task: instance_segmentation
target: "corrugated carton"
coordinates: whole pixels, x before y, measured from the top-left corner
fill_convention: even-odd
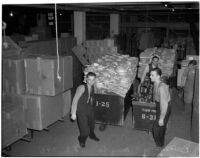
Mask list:
[[[3,148],[10,145],[16,141],[22,138],[23,136],[27,134],[27,130],[25,122],[23,109],[22,107],[22,103],[20,106],[17,101],[15,104],[11,104],[7,103],[4,102],[2,108],[2,146]]]
[[[22,97],[24,102],[23,105],[24,110],[25,114],[25,118],[27,127],[28,128],[36,130],[42,130],[47,127],[53,123],[54,123],[60,119],[62,115],[62,95],[58,95],[53,97],[42,96],[30,95],[23,95],[25,96],[20,96]]]
[[[3,59],[3,91],[9,93],[11,93],[24,94],[26,89],[25,84],[25,74],[24,61],[21,57],[17,56],[11,56],[13,57],[8,57]]]
[[[59,64],[56,57],[52,56],[45,56],[47,57],[42,56],[44,57],[39,57],[35,58],[35,57],[26,58],[25,60],[25,64],[26,84],[26,92],[30,94],[53,96],[54,96],[64,91],[73,87],[73,81],[72,76],[73,78],[72,69],[72,57],[70,56],[64,56],[59,58]],[[59,74],[61,78],[59,81],[58,74]]]
[[[21,50],[23,50],[18,46],[20,45],[18,45],[8,36],[6,36],[4,40],[3,38],[3,42],[6,43],[7,43],[7,47],[5,47],[4,43],[2,46],[2,57],[4,57],[2,58],[11,56],[16,55],[20,55]]]
[[[29,95],[5,94],[3,96],[3,102],[13,105],[20,105],[22,110],[23,107],[23,109],[24,119],[26,124],[26,128],[28,128],[36,130],[42,130],[50,125],[54,123],[63,117],[67,115],[70,109],[71,105],[71,90],[68,90],[58,95],[53,97],[49,96]]]

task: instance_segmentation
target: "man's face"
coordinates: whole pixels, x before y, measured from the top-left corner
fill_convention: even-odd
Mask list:
[[[153,65],[157,66],[158,64],[159,59],[157,58],[153,58],[152,62],[153,64]]]
[[[87,84],[92,86],[93,84],[94,86],[95,80],[96,77],[94,76],[88,76],[86,80]]]
[[[150,74],[150,78],[152,82],[155,82],[158,78],[158,76],[156,72],[155,71],[151,71]]]

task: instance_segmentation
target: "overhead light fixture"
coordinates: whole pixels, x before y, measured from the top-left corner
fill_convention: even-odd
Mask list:
[[[172,8],[172,12],[176,11],[174,10],[176,9]]]
[[[14,15],[12,11],[11,10],[9,14],[12,18],[13,16]]]
[[[167,8],[169,3],[168,2],[164,2],[161,4],[163,4],[165,8]]]

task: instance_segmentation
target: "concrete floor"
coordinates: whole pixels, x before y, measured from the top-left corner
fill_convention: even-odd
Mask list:
[[[5,152],[11,156],[18,156],[16,157],[25,156],[85,156],[156,156],[161,150],[161,148],[157,148],[153,140],[152,135],[144,131],[136,130],[133,128],[132,121],[132,115],[130,110],[123,126],[108,126],[106,130],[102,132],[98,130],[99,124],[96,124],[96,130],[95,128],[96,135],[100,138],[100,142],[96,142],[88,138],[85,148],[80,148],[78,142],[77,138],[79,134],[78,128],[76,122],[71,122],[67,116],[64,122],[57,122],[49,127],[49,132],[45,131],[34,131],[34,137],[30,143],[20,140],[13,144],[10,152]],[[173,88],[173,95],[172,99],[173,101],[171,118],[170,119],[169,127],[167,131],[165,140],[165,144],[168,144],[175,136],[189,140],[190,140],[190,125],[188,115],[183,112],[183,104],[177,94],[176,90]]]

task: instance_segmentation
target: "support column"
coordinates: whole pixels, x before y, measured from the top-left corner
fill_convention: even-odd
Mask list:
[[[37,15],[37,26],[46,26],[47,22],[46,14],[42,13],[38,14]]]
[[[118,35],[119,33],[119,14],[110,14],[110,36],[113,37],[114,35]]]
[[[75,11],[74,12],[74,35],[77,39],[77,44],[82,44],[83,42],[84,40],[85,42],[86,36],[86,14],[85,12]]]

